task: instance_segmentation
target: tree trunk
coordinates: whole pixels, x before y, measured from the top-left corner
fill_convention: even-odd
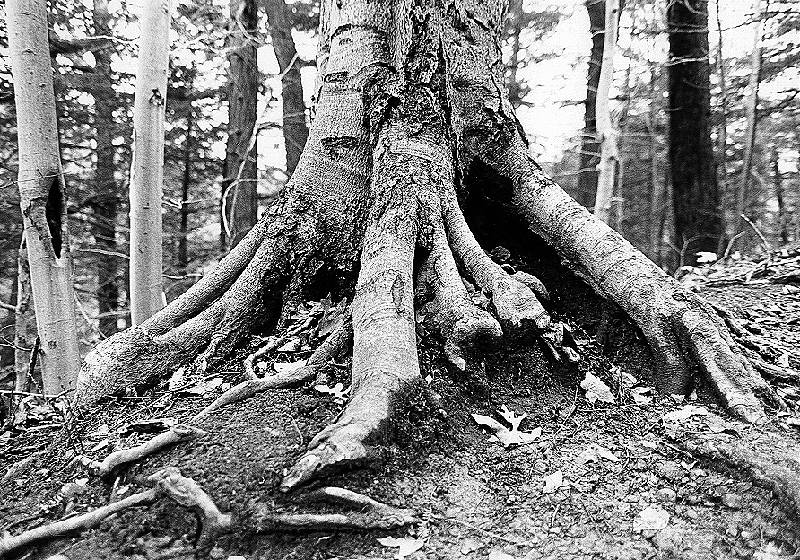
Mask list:
[[[258,20],[256,0],[230,0],[230,7],[232,26],[229,44],[230,49],[227,88],[229,118],[225,165],[226,177],[223,183],[223,233],[230,238],[230,247],[235,247],[257,221],[258,204],[257,191],[257,159],[256,146],[257,100],[259,81],[255,36],[257,32]]]
[[[301,65],[292,36],[292,26],[285,0],[266,0],[265,5],[273,47],[281,74],[282,94],[283,132],[286,154],[286,162],[287,172],[290,176],[295,171],[308,138],[309,133],[306,121],[306,110],[300,72]]]
[[[44,393],[57,394],[74,387],[80,361],[73,297],[72,263],[67,223],[65,183],[59,155],[55,101],[49,53],[46,3],[42,0],[11,0],[6,5],[10,59],[14,84],[19,152],[18,185],[30,267],[31,285],[41,348]]]
[[[599,145],[597,135],[596,108],[598,87],[604,54],[605,26],[606,5],[604,0],[586,0],[586,6],[589,16],[592,39],[587,79],[587,90],[585,106],[584,128],[582,138],[578,179],[577,200],[586,207],[594,207],[598,183]]]
[[[788,219],[783,190],[782,179],[780,168],[779,155],[777,146],[773,146],[772,155],[773,179],[774,190],[777,201],[778,211],[778,233],[780,241],[785,244],[789,242],[788,227]]]
[[[108,46],[92,50],[95,60],[95,75],[100,84],[99,90],[93,90],[95,110],[96,151],[97,155],[92,203],[93,217],[91,228],[95,243],[98,249],[105,251],[108,256],[97,260],[97,294],[99,318],[99,329],[103,335],[108,336],[117,331],[118,291],[118,269],[116,257],[110,256],[118,252],[116,237],[118,202],[117,184],[115,180],[115,149],[113,142],[115,127],[113,114],[114,100],[110,95],[113,91],[111,80],[111,59]],[[110,36],[108,0],[94,0],[93,19],[95,36]]]
[[[723,53],[723,34],[720,13],[719,0],[715,5],[715,12],[718,37],[717,50],[717,66],[720,90],[720,110],[719,123],[717,131],[717,168],[720,181],[720,199],[725,201],[728,190],[727,155],[727,113],[728,109],[727,86],[727,75]],[[724,225],[727,221],[723,213],[723,231],[724,235],[720,236],[717,253],[721,253],[725,250],[724,243],[727,236]]]
[[[723,232],[714,154],[710,133],[710,79],[707,0],[688,0],[670,4],[667,13],[670,50],[669,69],[669,109],[670,121],[669,152],[672,178],[675,234],[679,246],[684,246],[685,264],[693,264],[699,251],[717,252],[719,238]]]
[[[388,0],[322,1],[321,10],[318,107],[302,159],[279,199],[233,251],[209,274],[145,323],[104,341],[85,359],[75,404],[84,408],[108,394],[158,381],[184,364],[194,372],[206,372],[254,332],[271,331],[306,298],[348,298],[353,342],[350,400],[340,415],[311,441],[305,453],[285,475],[281,487],[287,492],[337,467],[374,458],[376,444],[392,435],[393,417],[423,383],[417,349],[417,322],[434,333],[455,374],[472,366],[480,349],[503,337],[539,337],[559,360],[575,361],[576,354],[546,310],[547,290],[533,275],[501,268],[481,247],[459,203],[459,193],[473,199],[478,222],[496,212],[500,224],[525,224],[534,235],[525,242],[544,242],[560,255],[551,261],[558,272],[562,260],[607,299],[619,305],[641,329],[660,368],[659,384],[668,393],[690,394],[695,369],[703,373],[724,404],[744,420],[762,421],[766,418],[757,394],[770,395],[768,386],[734,351],[731,335],[702,299],[684,288],[546,177],[529,155],[525,139],[505,91],[503,65],[489,63],[500,59],[500,36],[506,1],[457,0],[445,9],[433,3],[409,5]],[[491,301],[478,307],[466,289],[469,284]],[[317,375],[313,363],[292,379],[294,383]],[[243,384],[275,388],[269,379],[251,379]],[[344,325],[336,338],[348,338]]]
[[[162,277],[162,206],[164,147],[164,119],[169,69],[170,0],[144,0],[141,11],[140,26],[139,54],[134,105],[134,150],[130,192],[130,296],[131,316],[134,326],[142,323],[163,307]]]
[[[177,264],[185,274],[188,264],[188,223],[189,211],[188,204],[192,180],[192,161],[194,146],[194,109],[190,101],[186,121],[186,132],[183,157],[184,169],[182,184],[180,219],[179,234],[177,254]]]
[[[23,392],[31,390],[31,379],[29,375],[30,366],[37,338],[37,327],[32,298],[30,270],[24,236],[18,256],[17,295],[15,310],[15,335],[14,339],[15,351],[15,381],[14,390]]]
[[[660,107],[658,103],[657,71],[654,64],[650,70],[651,74],[650,89],[650,105],[648,117],[648,124],[650,139],[648,146],[649,153],[650,169],[649,177],[651,194],[649,216],[650,257],[658,266],[662,265],[662,258],[661,251],[663,242],[665,215],[666,197],[664,177],[659,173],[658,126],[658,116]]]
[[[600,143],[600,162],[598,166],[597,188],[595,200],[594,214],[605,223],[610,223],[614,193],[614,187],[617,163],[619,159],[618,148],[618,133],[612,121],[609,98],[613,77],[619,15],[619,0],[606,0],[605,6],[604,44],[600,75],[598,81],[595,112],[596,118],[597,137]]]
[[[743,227],[744,222],[742,215],[748,215],[751,192],[755,141],[758,122],[757,108],[758,104],[762,62],[760,43],[762,39],[763,21],[761,10],[761,0],[753,0],[753,16],[755,20],[755,27],[753,33],[753,47],[751,53],[751,65],[745,109],[747,122],[742,170],[736,200],[736,209],[737,215],[735,220],[737,234]]]

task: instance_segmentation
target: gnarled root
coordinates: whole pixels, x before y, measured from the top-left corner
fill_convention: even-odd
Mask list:
[[[326,487],[307,495],[306,499],[342,504],[354,510],[343,513],[280,513],[267,506],[257,505],[254,510],[235,515],[222,512],[211,498],[193,479],[183,476],[176,467],[165,467],[147,478],[155,487],[86,513],[26,531],[16,536],[0,536],[0,558],[45,540],[51,540],[94,528],[113,515],[135,507],[151,505],[164,496],[192,510],[197,514],[200,525],[195,557],[202,558],[208,557],[216,539],[223,534],[238,530],[252,532],[267,532],[291,530],[391,529],[417,523],[414,512],[373,500],[367,496],[337,487]]]

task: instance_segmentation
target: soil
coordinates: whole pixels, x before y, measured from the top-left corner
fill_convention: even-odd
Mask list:
[[[382,546],[376,538],[387,536],[421,539],[425,545],[408,559],[664,558],[788,558],[800,552],[800,530],[796,512],[740,469],[690,455],[682,442],[700,439],[737,443],[800,474],[800,432],[778,420],[760,428],[731,422],[700,386],[696,405],[706,407],[712,414],[689,418],[676,431],[661,417],[686,405],[656,394],[650,404],[635,404],[623,373],[635,376],[639,386],[654,386],[649,353],[627,322],[606,308],[577,318],[567,312],[584,359],[576,365],[552,364],[537,343],[512,345],[484,355],[469,376],[446,367],[434,343],[422,344],[421,358],[428,385],[412,394],[376,461],[365,467],[325,478],[325,484],[342,486],[417,512],[421,522],[416,527],[388,532],[327,532],[256,535],[246,531],[220,539],[212,553],[213,558],[280,559],[362,559],[395,557],[396,549]],[[156,455],[105,480],[74,481],[88,477],[76,454],[102,459],[114,448],[124,448],[149,438],[149,434],[120,435],[117,430],[135,421],[166,417],[185,422],[217,396],[221,388],[193,397],[159,390],[143,397],[111,400],[67,426],[53,420],[0,438],[0,473],[11,470],[0,484],[0,529],[14,534],[64,516],[66,501],[71,512],[83,512],[144,488],[146,476],[164,466],[175,466],[199,483],[223,510],[242,516],[258,505],[293,512],[303,507],[276,491],[283,472],[300,455],[308,441],[341,411],[342,404],[309,386],[270,392],[224,408],[197,425],[209,434]],[[198,521],[185,509],[164,499],[150,508],[131,510],[103,523],[100,528],[27,551],[20,557],[37,559],[60,553],[71,560],[192,558]],[[708,297],[727,306],[744,308],[769,336],[796,347],[800,296],[779,285],[759,284],[703,289]],[[473,413],[493,415],[502,405],[527,416],[520,429],[542,428],[542,437],[532,444],[505,449],[471,418]],[[587,371],[605,381],[616,397],[615,404],[589,403],[579,385]],[[652,505],[670,514],[666,529],[638,530],[637,516]],[[545,477],[561,470],[563,486],[545,494]],[[236,382],[236,374],[220,374],[226,382]],[[612,453],[597,456],[598,445]],[[346,383],[344,366],[337,375]]]

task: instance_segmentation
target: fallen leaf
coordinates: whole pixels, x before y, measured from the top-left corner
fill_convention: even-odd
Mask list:
[[[651,505],[637,515],[633,522],[633,532],[652,531],[658,531],[664,529],[668,524],[670,517],[669,513],[659,506],[655,505]]]
[[[350,390],[350,388],[345,389],[342,383],[336,383],[333,388],[326,385],[316,385],[315,390],[322,393],[329,394],[333,396],[335,401],[342,404],[345,400]]]
[[[683,422],[694,416],[708,416],[710,413],[705,407],[688,404],[681,408],[670,412],[663,415],[662,418],[665,422]]]
[[[589,372],[587,372],[585,378],[580,384],[581,388],[585,390],[585,397],[589,403],[594,403],[598,401],[611,404],[615,403],[616,401],[608,386],[601,380]]]
[[[488,416],[476,414],[472,414],[473,418],[477,423],[490,429],[493,433],[493,437],[505,447],[524,445],[535,441],[541,437],[541,428],[537,427],[531,432],[522,432],[517,429],[521,421],[525,416],[518,416],[504,406],[506,413],[500,412],[501,416],[512,424],[512,429],[508,428],[496,420]],[[513,418],[514,424],[508,419]]]
[[[652,397],[647,394],[652,392],[652,387],[632,387],[630,391],[631,396],[636,404],[641,405],[646,405],[652,403]]]
[[[517,557],[512,556],[506,553],[499,549],[494,549],[489,553],[488,560],[518,560]]]
[[[544,478],[543,494],[549,494],[553,493],[560,488],[563,484],[563,474],[561,470],[557,470]]]
[[[789,353],[785,353],[781,355],[781,357],[777,359],[777,364],[779,367],[786,368],[790,367],[789,360]]]
[[[419,550],[424,546],[424,541],[420,539],[406,538],[383,537],[377,539],[380,544],[388,548],[398,548],[395,558],[401,560]]]
[[[600,458],[613,462],[618,462],[619,458],[610,450],[598,444],[590,444],[584,451],[579,454],[576,460],[579,464],[585,464],[589,462],[599,462]]]
[[[273,364],[273,368],[276,373],[281,374],[290,374],[298,370],[306,365],[306,360],[301,360],[296,362],[277,362]]]

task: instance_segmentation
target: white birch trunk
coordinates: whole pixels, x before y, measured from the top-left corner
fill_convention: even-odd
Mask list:
[[[67,227],[65,187],[59,153],[56,110],[51,62],[49,53],[46,0],[10,0],[6,5],[9,47],[16,107],[19,154],[18,185],[30,267],[31,284],[38,331],[41,343],[41,361],[44,393],[57,394],[74,388],[80,362],[73,298],[72,264]]]
[[[619,16],[619,0],[606,0],[606,9],[603,58],[596,100],[596,117],[598,138],[600,139],[600,162],[597,167],[599,172],[595,206],[595,215],[605,223],[610,223],[614,191],[614,183],[616,166],[618,159],[618,132],[614,127],[611,117],[609,95],[613,77],[614,65],[614,58],[616,47]]]
[[[164,118],[167,88],[169,58],[170,0],[143,0],[140,19],[139,55],[134,106],[134,153],[130,192],[130,285],[131,317],[134,325],[139,325],[163,307],[162,280],[162,209],[161,204],[163,181],[164,139]]]

